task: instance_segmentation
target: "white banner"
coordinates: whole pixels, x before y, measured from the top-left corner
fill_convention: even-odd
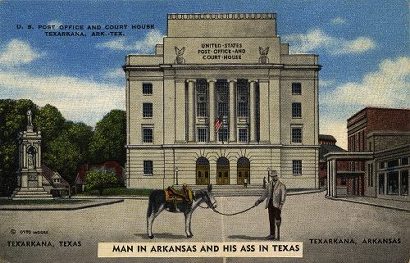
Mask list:
[[[100,242],[98,245],[98,257],[295,257],[299,258],[303,257],[303,242],[180,242],[176,243],[166,242],[159,243],[153,242],[138,243],[126,242]]]

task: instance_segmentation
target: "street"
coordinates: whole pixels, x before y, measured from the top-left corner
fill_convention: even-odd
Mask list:
[[[106,206],[70,211],[0,211],[1,224],[0,229],[0,262],[61,262],[159,262],[193,262],[191,258],[179,258],[143,259],[139,258],[123,259],[97,258],[97,242],[247,242],[264,241],[269,232],[268,216],[263,203],[248,212],[234,216],[222,216],[209,209],[198,208],[193,214],[192,223],[193,239],[186,239],[184,231],[184,218],[182,214],[164,212],[155,219],[153,230],[155,237],[152,241],[146,236],[146,214],[147,200],[127,199],[123,202]],[[281,241],[303,242],[304,257],[297,262],[408,262],[410,247],[410,213],[365,205],[325,199],[324,192],[300,195],[288,196],[282,214]],[[217,197],[218,210],[225,213],[231,213],[243,210],[253,205],[257,197]],[[20,247],[15,241],[28,241],[48,241],[53,246],[33,247]],[[272,259],[226,258],[225,262],[272,262]],[[274,262],[295,262],[295,258],[277,258]],[[378,244],[378,239],[390,239],[390,243]],[[209,262],[209,258],[195,258],[196,262]],[[223,262],[223,258],[214,258],[213,262]]]

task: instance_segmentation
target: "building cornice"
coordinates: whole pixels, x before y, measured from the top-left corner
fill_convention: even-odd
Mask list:
[[[127,65],[129,64],[123,66],[124,71],[130,70],[149,71],[157,71],[174,69],[179,70],[210,70],[214,69],[218,70],[225,69],[271,69],[281,69],[290,70],[294,69],[301,70],[320,70],[322,65],[297,65],[275,64],[227,64],[223,63],[219,64],[215,64],[170,64],[148,65]]]
[[[372,159],[374,154],[373,152],[331,152],[324,155],[324,158],[328,160],[340,159],[347,160],[365,160]]]
[[[276,19],[276,13],[169,13],[168,16],[168,20],[271,20]]]
[[[174,144],[152,145],[148,145],[133,144],[124,146],[128,149],[173,149],[171,148],[186,149],[200,148],[203,149],[223,149],[230,148],[235,149],[248,148],[246,149],[255,148],[273,148],[277,149],[290,148],[295,148],[299,149],[304,148],[315,148],[319,149],[321,147],[318,145],[302,145],[294,146],[290,145],[274,144]]]

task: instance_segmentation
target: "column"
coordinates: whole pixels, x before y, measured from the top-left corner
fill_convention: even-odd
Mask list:
[[[236,88],[235,82],[236,84],[236,80],[229,80],[229,141],[231,142],[235,142],[237,141],[236,134]]]
[[[326,178],[327,176],[327,196],[331,196],[331,180],[330,176],[331,178],[330,173],[330,162],[328,161],[326,161],[327,171]]]
[[[209,104],[209,141],[211,142],[215,142],[215,129],[214,124],[216,117],[215,97],[215,84],[216,80],[215,79],[212,79],[208,80],[208,84]]]
[[[332,173],[332,195],[333,197],[337,197],[337,162],[336,160],[332,160],[331,162],[332,169],[331,167]]]
[[[249,119],[250,127],[250,142],[256,142],[256,100],[255,96],[256,82],[255,80],[251,80],[250,83],[250,115]]]
[[[187,138],[187,133],[186,135],[187,129],[186,117],[187,111],[186,106],[187,106],[186,102],[185,85],[185,80],[176,80],[175,85],[175,95],[176,99],[175,108],[175,142],[178,143],[185,143]]]
[[[269,111],[270,111],[269,98],[270,94],[269,89],[269,84],[268,80],[259,80],[259,91],[260,97],[259,95],[260,101],[259,99],[260,104],[259,108],[260,110],[260,125],[259,129],[260,135],[260,143],[269,143],[270,141],[269,131],[271,124],[270,126]]]
[[[188,81],[188,141],[190,142],[194,142],[195,140],[195,96],[195,80],[191,79],[189,80]]]
[[[22,152],[20,153],[23,157],[22,160],[23,158],[23,162],[20,168],[27,168],[27,164],[26,151],[27,151],[26,144],[22,142]]]

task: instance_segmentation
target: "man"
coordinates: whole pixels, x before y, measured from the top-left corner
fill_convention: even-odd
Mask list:
[[[281,211],[285,201],[286,195],[286,189],[285,185],[278,180],[277,172],[274,169],[269,176],[270,180],[264,192],[260,198],[255,202],[255,206],[262,202],[266,199],[265,209],[268,208],[269,219],[270,223],[270,234],[266,239],[275,240],[280,240]],[[277,238],[275,238],[275,224],[277,228]]]

